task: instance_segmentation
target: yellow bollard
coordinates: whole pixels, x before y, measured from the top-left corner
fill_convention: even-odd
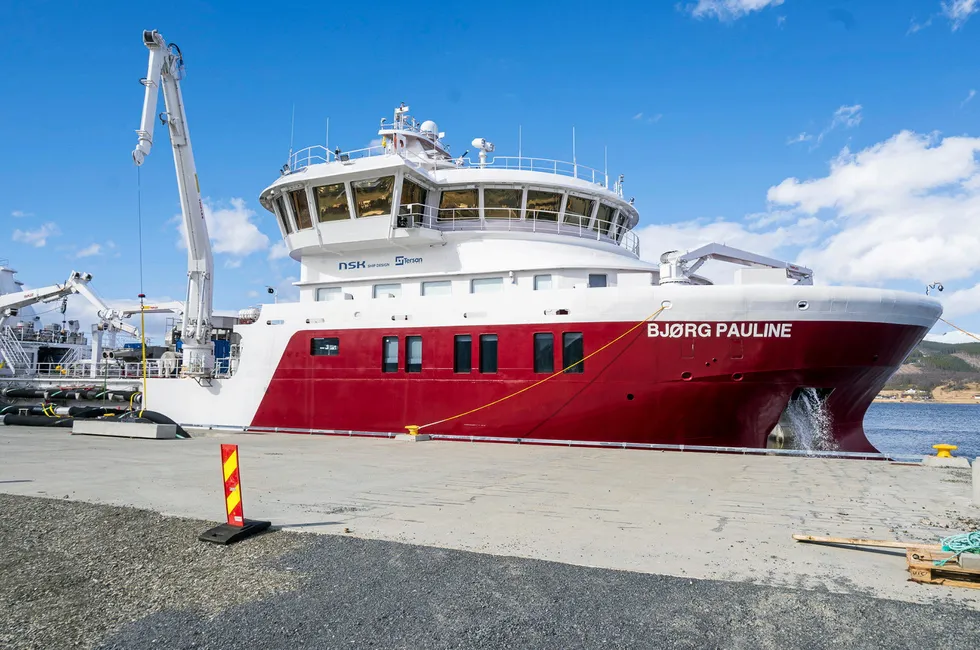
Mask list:
[[[408,431],[408,435],[415,436],[419,436],[419,425],[408,425],[405,427]]]
[[[932,447],[937,450],[936,457],[941,458],[952,458],[951,452],[959,448],[955,445],[943,444],[937,444]]]

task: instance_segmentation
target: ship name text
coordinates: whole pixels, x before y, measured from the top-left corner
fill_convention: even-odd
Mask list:
[[[713,324],[709,323],[649,323],[647,327],[648,338],[716,338],[720,337],[739,338],[791,338],[792,332],[792,323],[755,322],[737,323],[718,322]]]

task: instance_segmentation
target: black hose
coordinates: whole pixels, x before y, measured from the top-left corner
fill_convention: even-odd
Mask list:
[[[24,416],[9,413],[3,416],[3,424],[7,426],[12,426],[55,427],[71,426],[74,418],[53,418],[45,416],[30,415]]]
[[[136,417],[148,420],[151,422],[159,424],[171,424],[176,425],[176,433],[178,438],[187,439],[192,438],[178,423],[166,416],[158,412],[146,410],[132,412]]]

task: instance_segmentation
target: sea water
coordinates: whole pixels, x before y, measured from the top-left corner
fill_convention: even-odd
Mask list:
[[[871,405],[865,417],[864,428],[868,439],[883,453],[901,455],[935,455],[932,445],[940,443],[958,445],[954,454],[972,459],[980,456],[980,404],[884,403],[876,402]]]

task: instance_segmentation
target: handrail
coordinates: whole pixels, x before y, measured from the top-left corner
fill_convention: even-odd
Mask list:
[[[298,151],[289,156],[288,167],[291,172],[295,172],[312,165],[338,161],[344,163],[357,159],[383,155],[387,152],[385,147],[378,145],[349,151],[337,150],[331,151],[322,145],[314,145]]]
[[[110,378],[143,379],[142,361],[123,362],[114,360],[100,360],[97,365],[96,374],[92,374],[92,359],[83,359],[69,363],[49,362],[37,363],[30,374],[39,377],[91,378],[95,379]],[[148,359],[146,374],[147,378],[177,378],[179,373],[177,372],[176,359],[166,363],[159,359]],[[238,368],[239,357],[227,357],[215,360],[215,377],[231,377]]]
[[[617,239],[580,223],[568,223],[559,221],[560,213],[554,211],[527,209],[525,218],[521,218],[521,208],[484,208],[482,219],[478,207],[454,208],[437,208],[420,204],[407,204],[400,207],[399,216],[412,221],[413,226],[406,225],[401,227],[425,227],[442,231],[496,231],[539,232],[580,237],[619,245],[634,255],[639,257],[639,239],[632,230],[623,230]]]

